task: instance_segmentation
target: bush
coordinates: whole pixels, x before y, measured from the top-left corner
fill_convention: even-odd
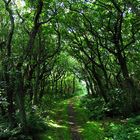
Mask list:
[[[84,127],[84,131],[82,133],[84,134],[82,134],[84,138],[84,140],[94,140],[92,139],[97,140],[103,140],[104,138],[104,134],[103,130],[100,125],[101,124],[99,124],[96,122],[87,122]]]
[[[94,98],[88,95],[83,98],[82,98],[81,102],[81,106],[85,107],[88,111],[89,114],[89,118],[96,120],[102,119],[106,117],[108,117],[112,118],[117,116],[121,116],[125,115],[127,111],[126,109],[126,105],[124,104],[124,100],[122,94],[123,96],[123,91],[119,89],[114,89],[109,92],[109,96],[112,97],[108,103],[105,103],[103,99],[104,98],[98,97]]]
[[[48,128],[47,124],[45,124],[45,122],[43,118],[42,118],[38,115],[34,114],[30,114],[27,119],[27,125],[29,133],[29,134],[33,134],[42,132],[47,130]]]
[[[1,126],[0,124],[0,139],[5,140],[23,140],[19,137],[23,134],[21,134],[22,130],[20,127],[17,127],[13,128],[9,127],[8,123],[4,122],[0,122]]]
[[[117,116],[120,115],[118,116],[126,114],[128,112],[127,109],[128,111],[127,107],[128,109],[127,105],[125,97],[126,97],[126,92],[120,89],[120,88],[117,88],[113,89],[109,91],[109,95],[111,98],[107,106],[108,106],[109,110],[110,109],[114,116]]]
[[[136,116],[132,118],[128,119],[128,123],[132,123],[136,125],[140,125],[140,115],[139,115],[137,116]]]
[[[102,119],[105,115],[105,113],[108,109],[104,101],[102,101],[104,100],[98,97],[96,98],[92,98],[88,96],[86,96],[82,99],[81,104],[81,106],[87,109],[89,114],[89,118],[92,119],[96,120],[98,119]]]
[[[8,123],[9,122],[4,119],[0,118],[0,140],[32,140],[32,137],[33,135],[47,130],[48,127],[43,118],[42,118],[38,115],[34,113],[28,113],[27,118],[27,128],[24,128],[24,130],[21,126],[20,121],[18,117],[16,119],[18,120],[16,120],[18,125],[14,128],[11,128]],[[25,133],[25,129],[27,130]]]
[[[115,140],[140,140],[140,127],[133,124],[128,123],[124,124],[111,123],[108,125],[109,126],[105,128],[105,132],[106,138],[112,139]]]

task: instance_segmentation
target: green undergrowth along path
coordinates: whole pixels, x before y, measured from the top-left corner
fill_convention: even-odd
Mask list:
[[[46,121],[47,125],[48,123],[49,128],[46,132],[46,133],[41,134],[36,137],[40,140],[70,140],[70,134],[67,120],[68,120],[67,108],[68,102],[67,100],[63,100],[65,101],[60,101],[60,103],[56,104],[53,109],[51,109],[50,113],[49,111],[49,116],[47,116]]]
[[[92,119],[89,119],[90,113],[88,109],[82,105],[81,104],[81,100],[86,97],[83,96],[77,96],[71,99],[74,105],[74,107],[76,114],[76,120],[78,125],[80,125],[80,127],[79,131],[83,140],[122,140],[140,140],[140,116],[135,116],[128,118],[108,118],[106,117],[102,119],[97,120],[93,118]]]
[[[94,137],[94,140],[103,140],[104,136],[103,127],[102,129],[101,124],[95,121],[89,121],[88,116],[88,110],[85,108],[81,107],[81,99],[85,97],[83,96],[77,96],[73,98],[72,97],[72,102],[73,102],[75,107],[75,111],[77,115],[76,116],[77,124],[81,126],[80,127],[79,131],[83,140],[93,140]]]
[[[72,139],[69,122],[68,109],[68,104],[72,104],[75,114],[75,118],[76,124],[78,127],[78,133],[79,133],[82,140],[133,140],[140,140],[140,116],[128,118],[105,118],[97,120],[93,119],[95,118],[90,119],[90,113],[88,109],[82,105],[81,100],[86,97],[84,96],[86,95],[78,95],[76,96],[66,100],[60,101],[59,104],[57,102],[53,109],[49,112],[49,116],[46,119],[46,123],[48,124],[49,128],[46,132],[47,133],[40,134],[37,138],[37,140],[72,140]]]

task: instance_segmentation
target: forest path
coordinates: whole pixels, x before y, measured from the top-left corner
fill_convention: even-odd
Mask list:
[[[82,115],[81,116],[81,111],[79,111],[77,103],[80,102],[80,96],[76,96],[69,99],[63,100],[57,100],[56,103],[53,108],[48,110],[49,111],[49,115],[46,119],[46,122],[49,128],[48,129],[46,132],[46,133],[39,134],[39,135],[37,138],[37,140],[81,140],[83,139],[81,134],[82,132],[82,128],[81,124],[85,123],[85,122]]]
[[[83,106],[82,101],[84,104],[84,100],[85,96],[79,95],[73,97],[69,99],[61,100],[57,99],[53,104],[53,107],[50,103],[51,108],[47,108],[48,113],[44,121],[45,121],[48,127],[48,129],[44,132],[40,133],[36,135],[34,140],[110,140],[117,136],[119,140],[120,138],[124,140],[128,139],[128,134],[126,133],[131,130],[133,128],[129,129],[130,125],[134,124],[129,122],[128,124],[121,121],[124,121],[122,120],[118,121],[118,120],[107,118],[108,119],[98,120],[90,120],[89,117],[89,110]],[[133,129],[134,131],[134,128],[138,128],[130,135],[134,136],[134,132],[138,134],[136,140],[140,140],[139,130],[140,130],[139,126],[135,126]],[[125,131],[125,136],[124,134]]]
[[[81,135],[80,137],[79,129],[81,127],[77,124],[76,117],[77,112],[75,112],[73,103],[71,101],[68,105],[68,118],[70,119],[68,119],[70,127],[70,129],[72,140],[82,140]]]

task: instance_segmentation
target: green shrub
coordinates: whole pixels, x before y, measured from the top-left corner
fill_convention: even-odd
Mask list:
[[[103,100],[103,99],[96,97],[98,98],[92,98],[88,96],[86,96],[82,99],[81,104],[81,106],[87,109],[89,114],[89,118],[94,119],[102,119],[105,115],[105,111],[109,110],[108,109],[104,101]]]
[[[140,125],[140,115],[136,116],[132,118],[128,119],[128,123],[132,124],[133,123],[135,125]]]
[[[140,127],[135,125],[131,123],[122,124],[114,123],[110,123],[105,129],[105,133],[106,137],[114,140],[140,140]]]
[[[99,123],[95,122],[87,122],[85,126],[84,127],[84,131],[82,132],[83,134],[84,140],[94,140],[92,139],[97,140],[103,140],[104,136],[104,134],[103,130],[100,125]]]
[[[43,118],[42,118],[38,115],[34,114],[30,114],[27,119],[27,125],[29,133],[32,134],[42,132],[47,130],[48,128],[47,124],[45,124],[45,122]]]
[[[11,139],[12,140],[12,138],[16,139],[13,137],[16,137],[20,135],[21,135],[21,128],[19,127],[13,128],[9,127],[8,123],[3,121],[1,121],[0,124],[1,124],[0,127],[0,139]]]
[[[126,92],[119,88],[115,88],[115,89],[110,90],[108,94],[109,94],[110,98],[111,97],[109,102],[107,106],[108,106],[108,107],[112,112],[114,115],[114,116],[123,115],[127,114],[128,110],[128,106],[126,105],[128,105],[125,98],[126,96]]]

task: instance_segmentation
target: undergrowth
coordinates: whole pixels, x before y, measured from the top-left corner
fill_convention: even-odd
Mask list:
[[[84,140],[126,140],[140,140],[140,115],[134,115],[130,117],[114,116],[114,113],[111,112],[111,110],[108,105],[105,104],[102,99],[92,99],[87,97],[85,97],[81,98],[81,101],[79,105],[79,108],[83,108],[81,110],[79,109],[82,113],[83,114],[85,114],[87,119],[89,121],[84,122],[80,122],[82,125],[82,133]],[[109,112],[110,114],[107,113]]]

